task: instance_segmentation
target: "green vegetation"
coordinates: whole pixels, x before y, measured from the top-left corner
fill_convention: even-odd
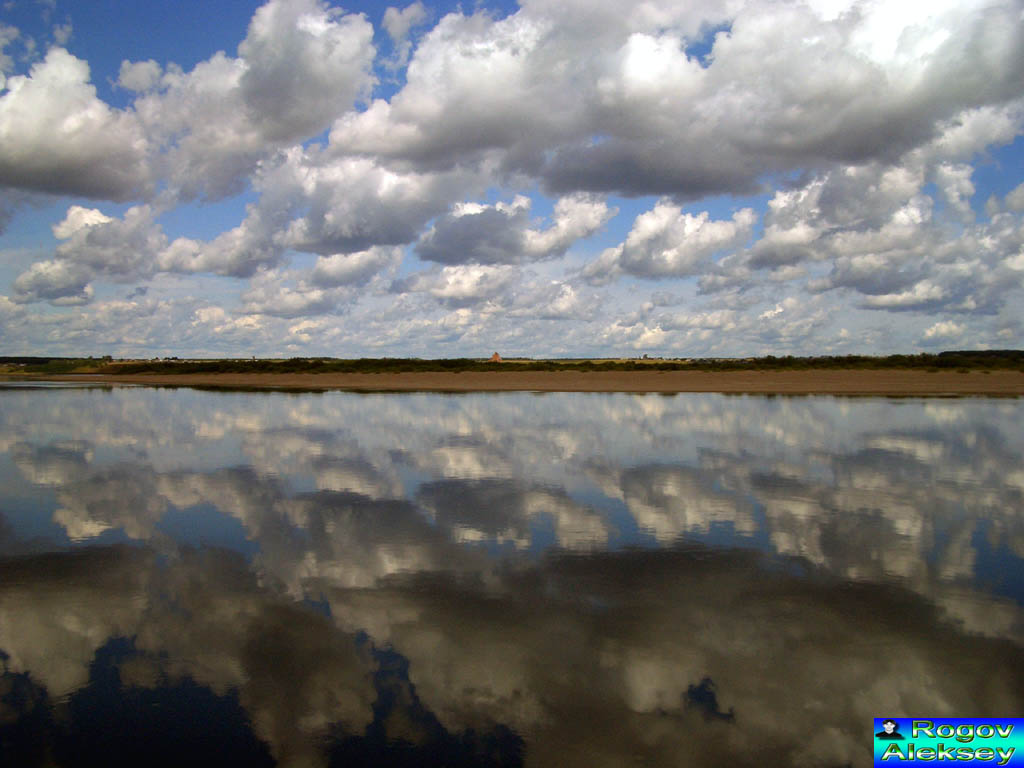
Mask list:
[[[383,358],[339,359],[333,358],[249,359],[114,361],[109,357],[93,358],[0,357],[0,369],[8,373],[42,374],[95,373],[112,375],[125,374],[298,373],[384,373],[522,371],[662,371],[695,370],[703,371],[861,369],[916,369],[929,372],[984,370],[1024,370],[1024,350],[994,350],[990,351],[949,351],[936,354],[873,356],[856,355],[850,356],[727,358],[651,359],[563,359],[535,360],[520,358],[497,362],[467,358],[445,359]]]
[[[868,369],[917,369],[927,371],[952,370],[1024,370],[1024,350],[996,350],[992,351],[951,351],[938,354],[875,356],[779,357],[772,356],[734,359],[708,358],[674,359],[563,359],[540,360],[519,359],[496,362],[467,358],[445,359],[387,358],[338,359],[332,358],[294,358],[283,360],[253,359],[113,361],[109,358],[0,358],[0,364],[9,372],[52,374],[87,372],[107,374],[314,373],[386,373],[496,371],[664,371],[687,370],[716,371],[761,370]]]
[[[17,357],[0,357],[0,373],[25,373],[51,375],[74,373],[98,372],[101,367],[108,365],[112,362],[112,358],[108,356],[100,358],[55,358],[24,356]]]

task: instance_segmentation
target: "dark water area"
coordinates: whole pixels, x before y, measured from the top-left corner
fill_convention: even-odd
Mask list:
[[[0,766],[177,766],[199,763],[256,766],[860,766],[871,762],[872,717],[1024,717],[1024,403],[1016,400],[581,394],[311,394],[202,392],[180,388],[9,388],[0,391]]]

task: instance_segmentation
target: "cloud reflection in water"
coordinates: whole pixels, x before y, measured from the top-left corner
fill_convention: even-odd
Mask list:
[[[325,765],[368,756],[398,762],[395,744],[418,745],[438,759],[524,760],[531,765],[618,765],[637,758],[664,765],[860,764],[871,749],[862,726],[880,713],[1004,715],[1024,705],[1020,563],[1024,548],[1023,412],[1016,401],[589,395],[287,395],[133,390],[2,392],[0,479],[12,491],[0,512],[0,648],[5,654],[5,691],[32,685],[52,702],[93,689],[100,659],[116,668],[120,696],[202,689],[210,707],[237,699],[253,735],[281,765]],[[64,532],[43,546],[23,534],[33,516],[45,516]],[[235,543],[220,530],[219,547],[205,546],[218,520],[233,520]],[[167,520],[181,513],[196,530],[184,539]],[[57,739],[75,724],[55,721],[42,729]],[[8,712],[3,722],[33,723],[29,711]],[[110,656],[118,637],[130,651]]]

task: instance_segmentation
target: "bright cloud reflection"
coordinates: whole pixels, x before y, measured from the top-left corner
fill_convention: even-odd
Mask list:
[[[689,743],[685,764],[700,765],[726,753],[734,765],[754,759],[753,742],[777,756],[777,764],[858,763],[868,752],[859,725],[882,710],[937,712],[1015,711],[1020,708],[1024,537],[1023,410],[1011,399],[913,400],[578,394],[408,395],[211,393],[134,388],[125,390],[0,391],[0,480],[7,491],[0,534],[0,643],[10,675],[26,673],[53,697],[93,688],[96,659],[113,637],[132,638],[132,654],[116,662],[122,679],[153,688],[187,678],[224,697],[234,691],[276,760],[298,765],[325,759],[309,745],[376,723],[383,669],[400,670],[415,702],[448,737],[506,727],[525,738],[529,763],[556,764],[564,748],[619,764],[638,749],[655,764],[671,763]],[[806,743],[794,725],[811,709],[830,737]],[[592,702],[585,718],[578,705],[581,690]]]

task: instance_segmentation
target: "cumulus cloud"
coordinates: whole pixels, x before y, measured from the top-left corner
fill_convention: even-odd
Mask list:
[[[64,241],[56,248],[53,259],[37,262],[15,279],[14,286],[18,301],[49,300],[56,303],[84,303],[91,295],[90,282],[100,276],[122,281],[132,281],[149,276],[155,269],[154,259],[166,247],[166,238],[155,219],[156,213],[148,204],[127,209],[122,219],[111,218],[98,210],[74,205],[69,207],[63,220],[51,227],[55,237]]]
[[[0,185],[48,193],[126,200],[146,191],[153,181],[148,161],[150,141],[134,113],[112,109],[96,97],[96,89],[90,82],[90,65],[61,48],[53,47],[43,60],[33,65],[29,74],[8,77],[6,91],[0,94]]]
[[[906,290],[895,292],[884,292],[866,297],[864,303],[870,307],[890,309],[917,309],[936,304],[947,298],[947,294],[941,286],[929,280],[922,280]],[[884,288],[889,291],[893,286],[889,284]]]
[[[580,196],[562,198],[555,203],[552,226],[543,230],[530,229],[530,198],[519,195],[510,203],[499,202],[493,205],[462,203],[454,207],[451,212],[434,223],[420,238],[416,245],[416,253],[425,260],[448,264],[478,263],[483,264],[510,264],[554,258],[562,255],[576,240],[587,237],[598,229],[615,213],[603,202]]]
[[[56,24],[53,28],[53,36],[55,43],[59,46],[65,46],[73,34],[73,26],[69,19],[63,24]]]
[[[124,62],[121,69],[121,85],[146,91],[135,101],[135,110],[151,136],[159,137],[165,149],[160,162],[176,193],[186,199],[199,196],[215,199],[240,192],[257,163],[275,150],[317,134],[374,82],[370,67],[375,53],[372,26],[360,15],[343,13],[317,0],[271,0],[256,11],[235,59],[220,52],[186,72],[172,64],[156,82],[159,69],[148,62]]]
[[[661,277],[683,277],[695,274],[710,257],[724,250],[737,247],[749,239],[757,219],[756,213],[750,208],[741,209],[734,214],[731,220],[711,220],[706,211],[696,215],[682,213],[682,208],[662,199],[653,209],[637,217],[629,234],[623,243],[602,253],[598,260],[588,265],[582,273],[586,279],[599,284],[624,274],[653,279]]]
[[[191,314],[189,325],[190,335],[202,335],[199,337],[211,337],[226,344],[226,349],[237,348],[239,344],[249,344],[263,339],[266,322],[261,316],[253,314],[232,315],[219,306],[208,306],[195,309]]]
[[[391,290],[395,292],[423,292],[451,306],[470,306],[491,300],[501,295],[516,282],[519,272],[514,266],[471,265],[448,266],[419,273],[395,282]]]
[[[248,290],[242,295],[241,311],[250,314],[264,314],[288,318],[325,313],[337,308],[337,296],[328,291],[302,284],[293,287],[281,284],[275,280],[273,275],[263,276]]]
[[[965,329],[963,325],[950,321],[939,321],[926,330],[924,335],[925,339],[944,342],[956,340],[963,336]]]
[[[1006,195],[1006,203],[1007,207],[1014,211],[1024,211],[1024,182],[1016,187]]]
[[[405,65],[408,61],[412,46],[411,41],[407,39],[411,29],[424,23],[428,17],[427,10],[420,1],[415,2],[401,10],[395,7],[388,7],[385,12],[382,23],[392,41],[394,48],[394,53],[392,57],[387,63],[391,68],[399,68]]]
[[[6,74],[12,70],[14,62],[11,56],[6,50],[9,45],[20,36],[20,32],[16,27],[5,24],[0,24],[0,91],[5,87],[6,79]]]
[[[320,0],[272,0],[255,11],[246,37],[237,49],[246,69],[238,81],[240,96],[248,118],[268,141],[294,141],[319,133],[335,116],[349,108],[356,97],[367,90],[373,83],[370,67],[375,51],[372,45],[373,28],[362,15],[346,14]]]
[[[160,87],[141,95],[134,103],[136,112],[148,131],[165,149],[160,161],[165,176],[173,187],[173,194],[185,200],[197,197],[216,199],[240,192],[244,186],[244,177],[253,169],[266,148],[262,138],[248,120],[239,96],[239,81],[245,70],[243,63],[219,52],[187,73],[172,64],[160,80]]]
[[[422,3],[418,0],[401,10],[395,7],[388,7],[385,12],[382,23],[388,34],[395,43],[402,43],[407,37],[410,30],[426,21],[428,13]]]
[[[398,245],[413,242],[429,220],[443,212],[456,199],[479,185],[479,176],[458,171],[443,173],[419,173],[392,169],[369,158],[348,157],[326,158],[306,153],[292,152],[276,170],[268,174],[264,183],[281,191],[289,190],[293,204],[305,207],[304,214],[288,223],[276,238],[281,245],[299,250],[325,255],[363,251],[376,245]]]
[[[5,323],[14,318],[21,316],[25,309],[6,296],[0,295],[0,324]]]
[[[970,204],[970,197],[975,193],[975,187],[971,180],[973,170],[971,166],[963,164],[940,164],[936,170],[937,183],[948,204],[957,214],[960,218],[966,221],[971,221],[974,217]]]
[[[547,320],[562,319],[572,319],[579,320],[593,318],[600,310],[600,298],[596,295],[587,293],[571,283],[558,280],[538,281],[523,285],[519,290],[508,312],[510,316],[521,318],[538,318]]]
[[[734,310],[721,309],[703,312],[686,312],[663,316],[660,320],[661,325],[666,328],[677,328],[713,330],[720,330],[724,332],[730,332],[736,329],[740,315]],[[772,310],[768,311],[768,317],[774,316],[782,312],[783,306],[779,304]]]
[[[366,284],[382,270],[395,266],[399,251],[385,247],[355,254],[320,258],[312,272],[274,270],[261,272],[252,279],[248,290],[242,294],[241,312],[289,318],[329,313],[340,314],[348,311],[355,298],[353,289]]]
[[[258,203],[250,205],[242,222],[207,242],[179,237],[155,255],[155,265],[161,270],[175,272],[211,272],[247,279],[261,270],[277,266],[282,262],[288,249],[320,254],[308,278],[316,287],[330,287],[364,285],[377,273],[392,268],[401,257],[401,250],[386,245],[392,242],[403,243],[413,232],[386,233],[404,225],[381,208],[375,213],[357,208],[357,200],[349,199],[345,207],[329,208],[330,201],[320,210],[295,219],[290,217],[297,208],[316,203],[317,197],[334,195],[342,199],[341,186],[345,176],[334,178],[338,186],[303,188],[297,180],[301,168],[286,163],[261,178],[258,184],[265,190]],[[428,190],[426,200],[414,201],[409,215],[417,219],[424,215],[422,206],[434,206]],[[318,219],[318,224],[334,227],[332,232],[313,231],[310,222]],[[393,213],[400,217],[402,212],[398,207]],[[380,241],[385,245],[371,245]]]
[[[133,278],[149,270],[152,257],[166,245],[166,237],[155,221],[155,212],[149,205],[131,207],[121,219],[113,219],[96,210],[73,206],[69,208],[64,220],[52,228],[56,237],[66,240],[56,248],[56,257],[60,260],[85,267],[95,272],[113,276],[125,275]]]
[[[132,62],[124,59],[121,64],[117,84],[123,88],[133,91],[144,92],[156,87],[159,83],[162,75],[162,69],[159,63],[154,60],[150,59],[145,61]]]
[[[750,248],[727,255],[699,276],[700,289],[707,294],[747,288],[769,281],[805,286],[811,293],[840,289],[858,298],[861,307],[893,311],[977,313],[997,313],[1019,286],[1007,268],[1019,246],[1018,226],[994,211],[992,221],[977,223],[969,200],[974,191],[971,166],[947,162],[956,155],[944,140],[903,156],[895,163],[837,167],[794,188],[776,192],[767,209],[764,234]],[[946,204],[945,210],[925,191],[928,180],[933,179]],[[814,265],[831,265],[827,274]]]
[[[362,285],[381,272],[397,266],[401,260],[402,254],[401,249],[392,247],[375,247],[364,251],[345,254],[337,254],[319,257],[314,266],[310,279],[314,284],[325,287],[333,287],[345,285]]]
[[[129,103],[119,110],[101,100],[88,64],[58,45],[33,58],[25,33],[0,25],[0,229],[28,202],[59,194],[134,203],[129,213],[115,215],[78,199],[67,202],[83,211],[55,223],[56,248],[45,244],[7,292],[14,301],[85,305],[102,282],[151,281],[161,275],[275,276],[240,290],[247,298],[224,309],[231,323],[188,325],[191,340],[212,351],[226,336],[202,334],[215,327],[270,339],[286,325],[275,321],[344,309],[373,333],[361,339],[338,328],[340,350],[406,342],[434,355],[461,341],[493,345],[516,338],[524,352],[547,338],[543,321],[574,319],[557,344],[601,354],[604,342],[744,355],[786,337],[793,343],[919,345],[937,321],[963,324],[965,336],[1005,346],[1019,317],[1022,192],[1015,179],[997,186],[978,168],[1024,132],[1024,34],[1012,3],[942,0],[924,16],[887,3],[646,2],[621,4],[527,0],[507,14],[481,7],[433,19],[424,3],[386,8],[381,20],[384,50],[378,53],[370,20],[320,0],[269,0],[256,10],[235,52],[216,52],[189,68],[155,58],[124,59],[109,81]],[[248,191],[246,214],[232,228],[195,231],[165,215],[183,201],[212,202]],[[618,212],[608,194],[657,198],[625,234],[585,251]],[[673,281],[686,313],[658,314],[621,277]],[[801,334],[819,301],[830,302],[853,334],[842,341],[831,326]],[[736,311],[730,340],[688,320]],[[791,332],[773,336],[757,330],[760,316],[794,297],[801,305],[762,322]],[[886,312],[902,312],[905,322],[894,335],[866,329]],[[722,201],[695,203],[702,196],[750,195],[719,220]],[[399,270],[402,246],[438,268]],[[384,308],[375,279],[396,275],[394,304]],[[305,272],[290,271],[295,252],[318,257]],[[296,343],[315,343],[324,330],[287,335]],[[992,168],[1012,173],[1014,146]],[[610,316],[602,329],[591,326],[597,307]],[[189,323],[196,306],[181,304],[178,317]],[[65,321],[85,335],[85,315]]]
[[[631,25],[595,9],[578,9],[571,22],[542,3],[531,3],[506,19],[450,14],[423,38],[410,62],[406,86],[388,102],[378,100],[364,113],[346,115],[335,126],[331,140],[341,147],[405,159],[428,167],[451,166],[488,150],[501,150],[509,167],[539,173],[552,189],[692,196],[749,189],[763,172],[787,166],[893,157],[932,138],[939,123],[966,109],[1018,97],[1015,81],[1020,75],[1018,25],[1009,7],[944,6],[925,21],[877,3],[855,15],[834,14],[811,6],[759,6],[711,10],[696,6],[681,13],[657,2],[631,12]],[[707,66],[686,55],[686,41],[709,17],[731,25],[714,39]],[[983,64],[968,52],[983,39],[991,42],[992,60]],[[888,30],[907,31],[901,39]]]
[[[17,277],[13,285],[15,302],[23,303],[47,300],[57,304],[69,305],[86,303],[92,299],[93,289],[89,284],[92,278],[92,273],[82,266],[55,260],[35,262],[28,270]]]
[[[768,203],[764,234],[747,250],[724,259],[701,283],[709,291],[733,284],[752,281],[752,270],[769,270],[780,274],[805,262],[832,261],[834,268],[828,282],[814,282],[814,289],[853,284],[841,274],[859,259],[871,261],[877,267],[901,268],[935,234],[931,231],[933,200],[920,192],[925,180],[925,170],[919,158],[903,163],[839,167],[810,180],[800,187],[777,191]]]
[[[483,12],[468,17],[458,13],[446,15],[420,42],[407,70],[407,84],[390,102],[376,99],[366,111],[342,116],[331,131],[331,143],[344,150],[415,160],[423,168],[451,168],[481,150],[510,147],[525,131],[527,123],[533,123],[532,130],[546,134],[543,117],[540,123],[528,115],[540,115],[538,99],[531,92],[530,57],[544,30],[519,15],[495,22]],[[551,96],[559,90],[557,82],[551,81]]]
[[[172,62],[164,69],[156,60],[122,61],[117,84],[139,94],[131,110],[113,110],[97,98],[87,64],[57,46],[26,75],[11,76],[0,102],[0,183],[40,191],[122,200],[149,192],[158,177],[170,181],[175,193],[185,198],[200,196],[216,198],[239,191],[259,160],[275,149],[317,134],[374,84],[372,27],[362,15],[346,14],[318,0],[271,0],[256,11],[235,59],[220,52],[186,72]]]
[[[210,241],[204,242],[183,237],[177,238],[156,256],[156,264],[162,271],[188,273],[208,272],[235,277],[250,277],[260,269],[276,266],[282,258],[283,248],[273,238],[275,220],[268,218],[265,207],[251,206],[246,217],[239,225],[220,234]]]

